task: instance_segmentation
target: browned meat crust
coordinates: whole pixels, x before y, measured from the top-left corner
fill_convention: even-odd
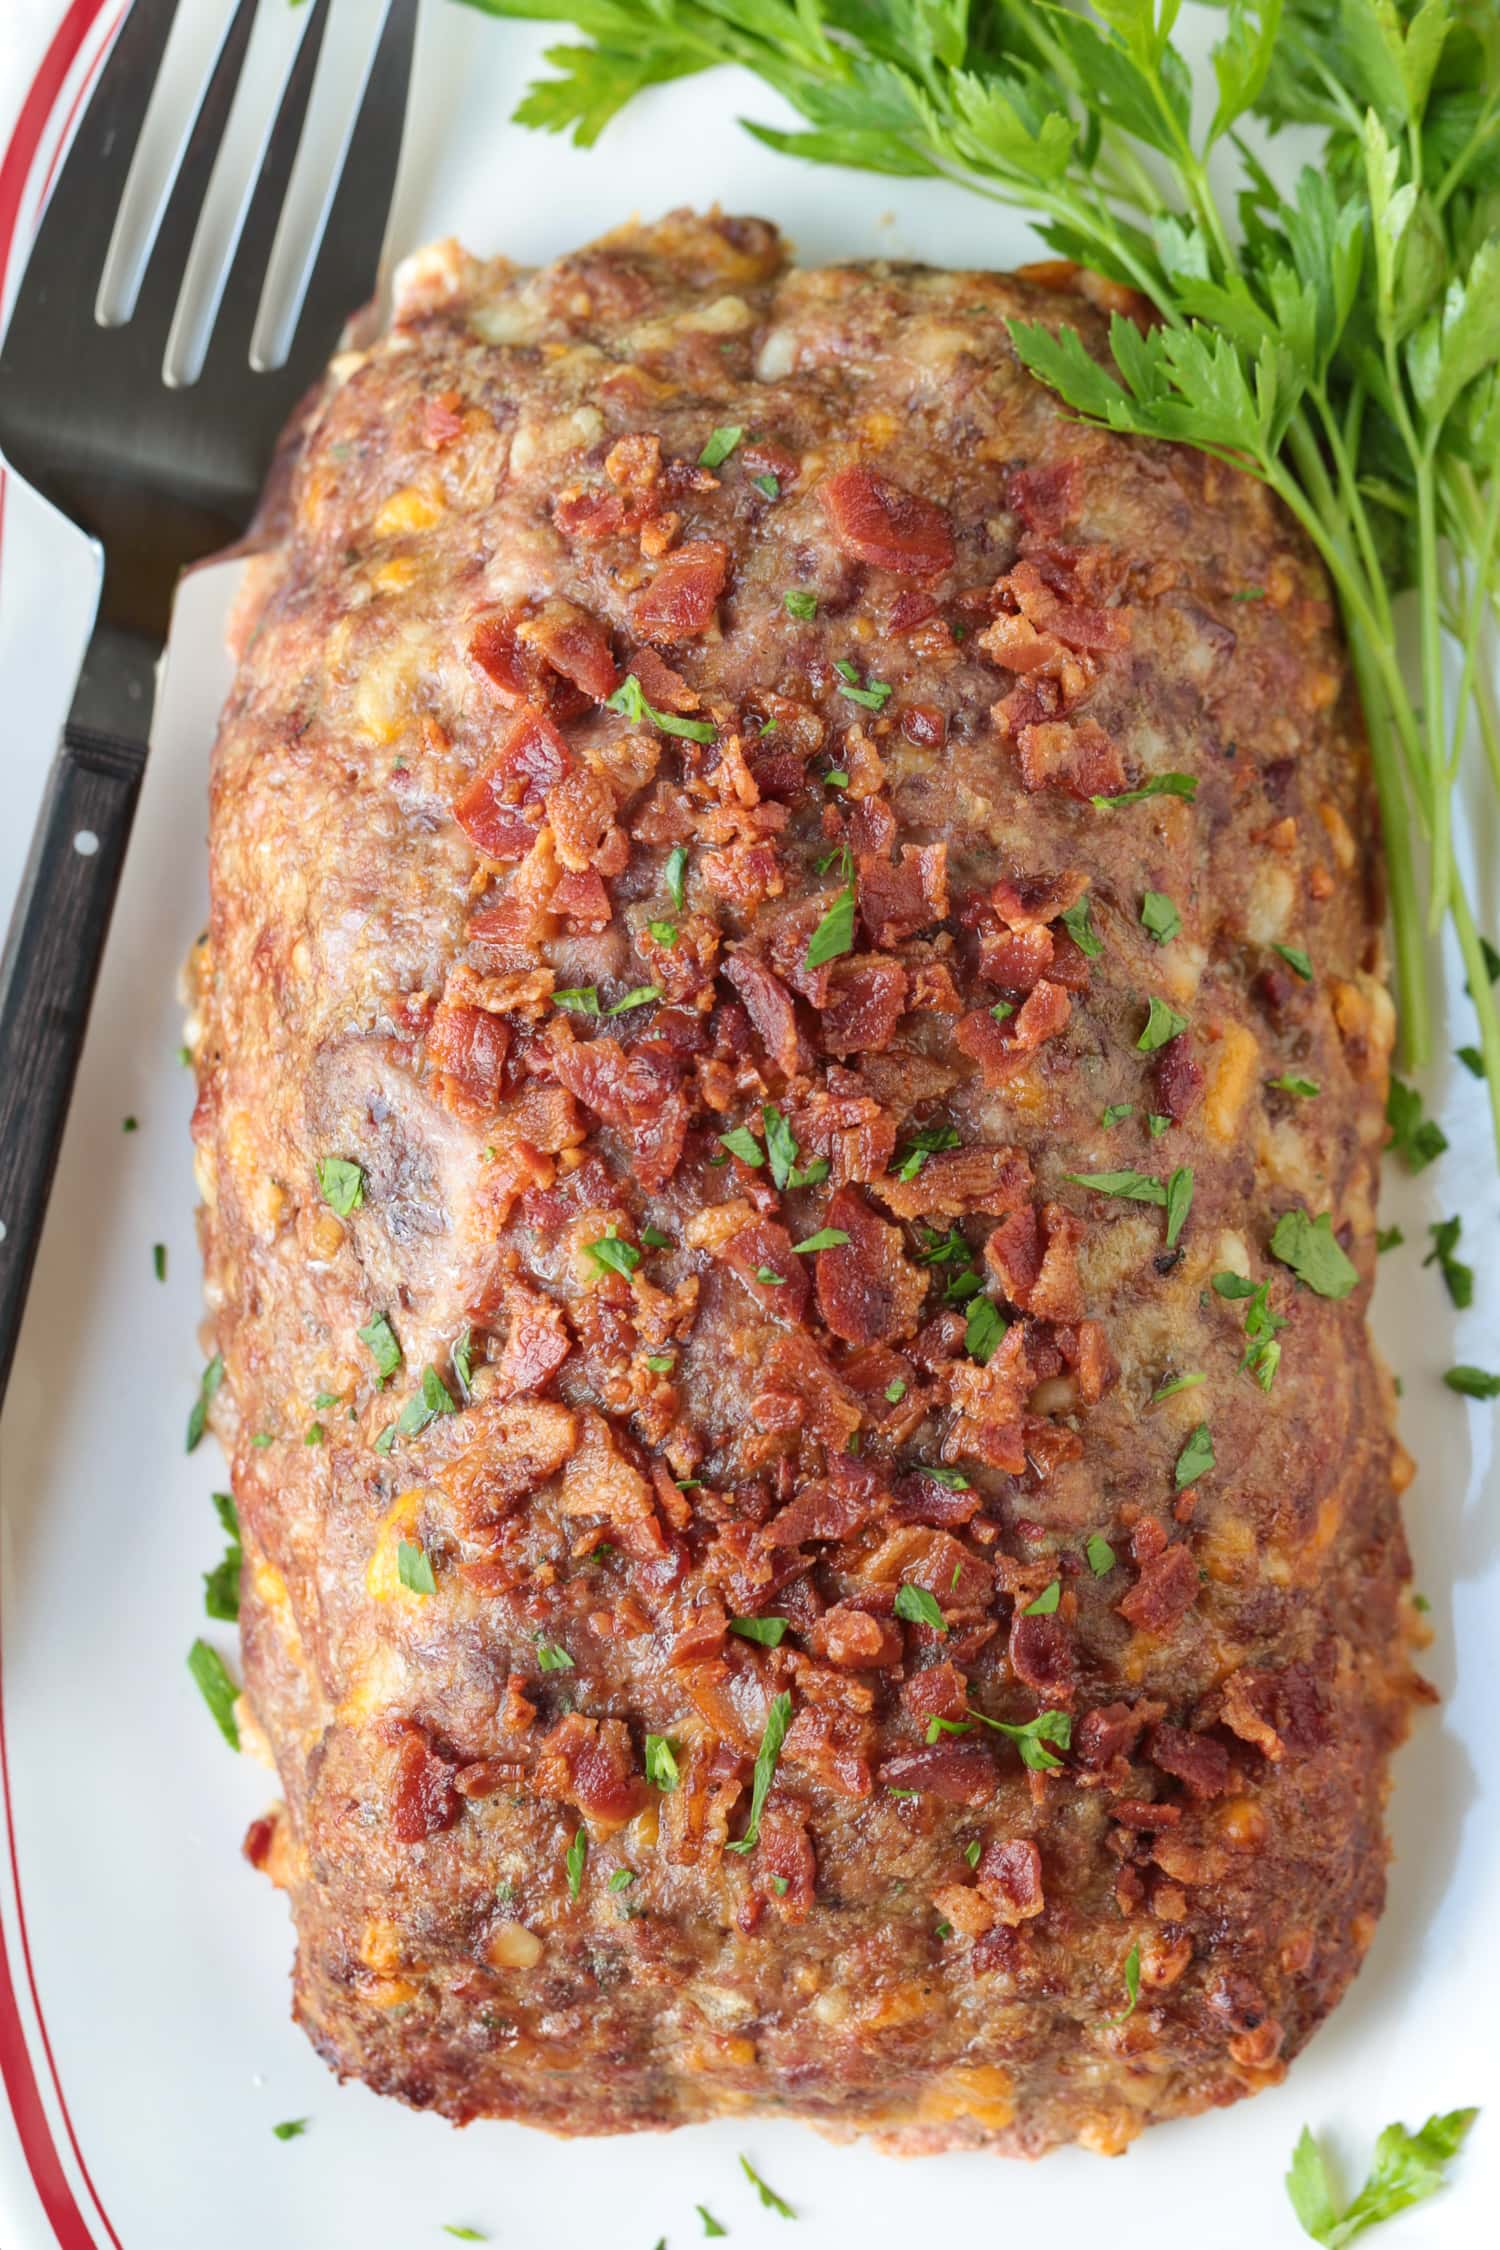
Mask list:
[[[213,907],[196,1036],[204,1250],[246,1559],[246,1696],[275,1753],[286,1804],[248,1846],[289,1891],[297,1928],[296,2013],[330,2063],[414,2104],[586,2133],[661,2126],[758,2104],[910,2149],[1122,2147],[1145,2122],[1229,2101],[1276,2078],[1355,1972],[1383,1899],[1385,1770],[1409,1701],[1394,1441],[1364,1322],[1389,1032],[1367,772],[1323,580],[1264,491],[1202,456],[1081,431],[1016,366],[1006,315],[1102,322],[1065,270],[1022,279],[871,265],[796,273],[762,224],[674,215],[532,274],[430,253],[387,341],[339,366],[294,460],[283,537],[257,565],[212,780]],[[1269,1243],[1293,1211],[1330,1219],[1359,1277],[1342,1299],[1301,1287]],[[751,1778],[769,1718],[791,1719],[757,1827]],[[1078,1185],[1117,1172],[1155,1203]],[[1269,1285],[1264,1299],[1219,1293],[1218,1273]],[[1102,806],[1171,774],[1197,786]]]

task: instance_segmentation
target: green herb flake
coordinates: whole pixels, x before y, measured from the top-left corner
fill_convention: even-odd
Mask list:
[[[825,1227],[792,1246],[798,1254],[811,1254],[836,1248],[848,1246],[851,1238],[845,1230]]]
[[[698,465],[711,470],[716,469],[736,450],[746,433],[743,425],[719,425],[714,428],[698,456]]]
[[[759,1285],[767,1287],[785,1287],[785,1277],[777,1273],[767,1265],[763,1264],[757,1268],[755,1279]]]
[[[565,1853],[565,1866],[569,1893],[574,1900],[579,1899],[588,1851],[588,1837],[586,1828],[580,1827],[575,1833]]]
[[[664,883],[673,906],[679,913],[683,911],[685,899],[685,881],[688,858],[687,848],[680,845],[673,848],[668,855],[664,870]]]
[[[1287,964],[1298,978],[1305,982],[1311,982],[1315,973],[1309,954],[1302,949],[1278,943],[1272,948]]]
[[[423,1369],[418,1390],[404,1405],[397,1419],[396,1428],[402,1436],[417,1435],[436,1419],[457,1412],[454,1400],[434,1368],[429,1364]]]
[[[536,1641],[538,1667],[544,1673],[575,1670],[575,1661],[566,1649],[544,1636],[538,1634]]]
[[[1431,2116],[1415,2135],[1398,2122],[1386,2127],[1377,2140],[1370,2174],[1353,2200],[1340,2212],[1331,2173],[1311,2130],[1305,2126],[1295,2147],[1285,2183],[1291,2206],[1305,2234],[1328,2250],[1342,2250],[1361,2233],[1434,2196],[1448,2184],[1448,2173],[1479,2112],[1469,2108]]]
[[[1199,1422],[1192,1431],[1179,1452],[1174,1468],[1174,1485],[1179,1492],[1185,1490],[1216,1466],[1212,1437],[1207,1422]]]
[[[1179,797],[1191,802],[1195,799],[1198,784],[1195,777],[1179,772],[1169,772],[1155,776],[1139,787],[1112,795],[1094,795],[1090,800],[1096,808],[1126,807],[1151,798],[1165,795]]]
[[[1397,1224],[1387,1228],[1378,1230],[1375,1239],[1377,1255],[1381,1255],[1403,1244],[1405,1240],[1403,1231]]]
[[[1147,1021],[1135,1044],[1139,1051],[1149,1053],[1158,1050],[1187,1029],[1187,1019],[1154,994],[1149,1000]]]
[[[122,1131],[127,1134],[133,1134],[139,1130],[138,1119],[133,1115],[126,1115],[122,1121]]]
[[[315,1448],[324,1445],[327,1431],[321,1422],[314,1420],[308,1425],[303,1438],[304,1445]]]
[[[1337,1300],[1346,1297],[1358,1283],[1358,1272],[1333,1235],[1331,1215],[1324,1213],[1315,1219],[1303,1208],[1299,1205],[1286,1210],[1277,1221],[1269,1246],[1272,1255],[1290,1268],[1307,1287],[1321,1297]]]
[[[712,2238],[726,2237],[728,2230],[718,2222],[704,2205],[699,2204],[694,2207],[701,2220],[705,2237]]]
[[[743,1639],[771,1648],[779,1647],[789,1627],[789,1620],[779,1617],[744,1616],[730,1619],[728,1629]]]
[[[628,1280],[642,1262],[642,1251],[634,1245],[620,1239],[613,1234],[608,1234],[604,1237],[582,1245],[585,1252],[602,1271],[611,1272]]]
[[[663,996],[662,987],[653,983],[632,989],[605,1011],[606,1016],[614,1017],[660,1000]]]
[[[627,675],[615,692],[606,699],[606,707],[624,716],[633,724],[639,724],[643,719],[658,730],[671,736],[708,744],[714,739],[716,729],[711,722],[690,720],[655,708],[646,699],[638,678],[633,673]]]
[[[751,476],[750,483],[768,499],[773,501],[779,499],[781,491],[779,480],[773,473],[767,472]]]
[[[813,933],[805,953],[803,969],[809,972],[851,951],[853,947],[856,895],[855,884],[851,881],[838,891]]]
[[[444,2233],[458,2240],[469,2242],[486,2242],[489,2238],[480,2230],[471,2226],[456,2224],[445,2224],[442,2229]]]
[[[552,995],[553,1003],[564,1011],[597,1017],[602,1012],[597,988],[592,986],[555,989]]]
[[[1091,1572],[1097,1577],[1105,1576],[1116,1567],[1116,1556],[1113,1547],[1102,1535],[1091,1534],[1085,1542],[1085,1555]]]
[[[1454,1255],[1462,1230],[1462,1218],[1455,1216],[1429,1226],[1428,1231],[1434,1245],[1422,1262],[1424,1268],[1437,1263],[1450,1300],[1457,1310],[1466,1310],[1472,1305],[1474,1290],[1473,1269]]]
[[[940,1606],[932,1593],[920,1585],[905,1583],[897,1589],[894,1607],[896,1616],[906,1622],[918,1623],[943,1636],[947,1635],[948,1628]]]
[[[976,1293],[969,1302],[965,1333],[965,1351],[981,1365],[987,1365],[1006,1334],[1009,1325],[992,1300],[982,1293]]]
[[[152,1257],[154,1274],[158,1282],[165,1282],[167,1274],[167,1246],[163,1243],[155,1243],[153,1247]]]
[[[324,1202],[340,1217],[348,1217],[363,1204],[366,1181],[364,1171],[358,1163],[339,1157],[326,1157],[318,1160],[316,1170],[319,1187]]]
[[[217,1650],[199,1637],[193,1641],[187,1660],[187,1666],[219,1730],[230,1747],[239,1751],[240,1738],[234,1711],[239,1692]]]
[[[1302,1099],[1316,1098],[1321,1090],[1319,1082],[1306,1077],[1293,1074],[1283,1074],[1266,1080],[1271,1089]]]
[[[1103,945],[1094,930],[1091,922],[1089,897],[1086,895],[1064,911],[1060,918],[1063,924],[1083,954],[1090,959],[1098,958],[1104,953]]]
[[[1191,1208],[1194,1191],[1194,1174],[1190,1167],[1180,1167],[1171,1174],[1167,1183],[1166,1205],[1167,1221],[1165,1241],[1169,1250],[1176,1245]]]
[[[680,1774],[676,1744],[667,1736],[649,1733],[645,1737],[644,1765],[647,1781],[662,1793],[671,1793],[679,1786]]]
[[[752,2166],[746,2156],[741,2155],[739,2161],[746,2178],[755,2189],[762,2205],[785,2219],[795,2219],[796,2214],[790,2205],[770,2187]]]
[[[880,712],[894,691],[889,684],[876,680],[861,681],[857,666],[846,660],[838,660],[835,666],[841,683],[837,691],[841,696],[863,708]]]
[[[1171,898],[1164,894],[1148,890],[1143,897],[1140,913],[1140,922],[1147,932],[1160,946],[1169,943],[1182,931],[1181,918]]]
[[[1060,1580],[1054,1578],[1022,1611],[1022,1615],[1047,1615],[1055,1613],[1059,1606],[1061,1591]]]
[[[1107,2019],[1112,2024],[1123,2024],[1134,2012],[1138,2003],[1140,1986],[1141,1952],[1140,1943],[1135,1942],[1127,1955],[1123,1972],[1123,1980],[1127,1997],[1127,2003],[1123,2010]]]
[[[1485,1074],[1485,1065],[1481,1049],[1468,1044],[1460,1046],[1454,1050],[1456,1058],[1474,1078],[1483,1080]]]
[[[189,1415],[186,1432],[185,1452],[191,1454],[201,1441],[206,1428],[208,1411],[223,1379],[224,1363],[221,1355],[216,1354],[207,1364],[200,1377],[198,1393]]]
[[[663,920],[655,920],[648,923],[648,933],[654,942],[668,950],[676,944],[678,935],[677,924]]]
[[[1109,1105],[1101,1114],[1101,1126],[1106,1129],[1112,1129],[1133,1114],[1134,1104],[1127,1102]]]
[[[883,1395],[887,1403],[898,1404],[905,1398],[908,1386],[903,1378],[895,1378],[887,1385]]]
[[[785,592],[783,602],[786,613],[799,621],[810,622],[817,616],[818,599],[814,594],[796,589]]]
[[[898,1152],[894,1161],[894,1175],[905,1183],[917,1178],[929,1155],[961,1145],[959,1132],[950,1125],[944,1124],[920,1129]]]
[[[309,2118],[303,2118],[286,2120],[273,2125],[271,2129],[275,2138],[281,2142],[288,2142],[301,2137],[305,2134],[311,2122]]]
[[[720,1145],[730,1153],[752,1168],[760,1168],[765,1161],[765,1152],[748,1126],[739,1126],[727,1134],[720,1136]]]
[[[399,1371],[403,1360],[402,1350],[386,1315],[382,1312],[373,1315],[369,1322],[357,1329],[357,1337],[367,1348],[375,1363],[378,1380],[382,1387]]]
[[[1447,1137],[1436,1122],[1425,1117],[1422,1096],[1418,1091],[1393,1075],[1389,1086],[1386,1115],[1391,1134],[1390,1147],[1408,1171],[1414,1174],[1421,1172],[1448,1148]]]
[[[743,1855],[753,1852],[759,1840],[760,1821],[792,1714],[792,1700],[789,1693],[783,1691],[772,1698],[753,1772],[751,1807],[745,1837],[726,1846],[727,1850]]]
[[[403,1540],[398,1541],[397,1554],[398,1579],[401,1585],[412,1593],[424,1596],[435,1595],[436,1584],[430,1559],[422,1546]]]
[[[647,1354],[644,1364],[650,1372],[660,1375],[671,1373],[675,1363],[673,1354]]]
[[[634,1870],[627,1867],[614,1869],[609,1878],[607,1888],[612,1893],[618,1893],[630,1887],[636,1879]]]
[[[1475,1400],[1486,1401],[1500,1397],[1500,1374],[1491,1373],[1471,1365],[1455,1365],[1444,1373],[1443,1382],[1451,1391]]]
[[[1109,1197],[1142,1202],[1165,1207],[1168,1199],[1167,1187],[1158,1179],[1132,1170],[1121,1170],[1112,1172],[1063,1175],[1068,1181]]]
[[[969,1705],[970,1716],[1016,1744],[1023,1763],[1029,1770],[1041,1772],[1056,1770],[1061,1764],[1050,1745],[1066,1750],[1071,1742],[1071,1719],[1068,1713],[1058,1710],[1045,1710],[1023,1724],[996,1720]],[[938,1722],[944,1731],[967,1731],[951,1722]],[[929,1730],[929,1740],[935,1739]]]

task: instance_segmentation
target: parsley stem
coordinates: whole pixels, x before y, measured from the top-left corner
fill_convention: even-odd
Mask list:
[[[1452,860],[1451,813],[1451,782],[1444,723],[1444,685],[1435,483],[1430,439],[1417,461],[1418,565],[1421,659],[1427,753],[1432,779],[1432,854],[1429,893],[1428,930],[1433,935],[1440,931],[1448,906]]]

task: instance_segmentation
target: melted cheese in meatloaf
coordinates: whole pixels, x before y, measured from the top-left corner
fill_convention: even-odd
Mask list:
[[[286,1803],[249,1840],[292,1900],[298,2017],[331,2065],[418,2105],[596,2133],[771,2107],[902,2147],[1120,2148],[1148,2121],[1225,2102],[1274,2080],[1349,1982],[1383,1900],[1382,1794],[1410,1692],[1389,1402],[1364,1327],[1389,1034],[1368,774],[1324,581],[1264,490],[1199,454],[1080,429],[1017,366],[1006,318],[1074,321],[1102,349],[1104,288],[1057,267],[1017,278],[876,264],[794,272],[762,223],[676,214],[530,274],[440,248],[410,267],[392,333],[338,363],[293,445],[278,522],[242,606],[240,668],[213,759],[211,936],[200,957],[198,1147],[212,1332],[228,1371],[218,1410],[244,1529],[246,1701],[274,1751]]]

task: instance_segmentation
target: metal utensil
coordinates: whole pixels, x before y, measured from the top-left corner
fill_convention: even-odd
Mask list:
[[[327,25],[338,0],[313,0],[293,59],[215,313],[201,377],[189,387],[168,387],[162,372],[183,278],[260,4],[285,7],[287,0],[237,0],[170,184],[133,310],[118,326],[103,326],[94,309],[123,194],[178,0],[134,0],[48,203],[0,353],[0,449],[12,469],[91,537],[103,554],[98,613],[45,797],[0,967],[0,1400],[8,1378],[145,762],[157,660],[166,641],[173,590],[181,569],[239,538],[251,517],[280,428],[335,346],[345,317],[372,296],[401,145],[418,0],[387,0],[285,362],[264,372],[251,365],[251,340]]]

